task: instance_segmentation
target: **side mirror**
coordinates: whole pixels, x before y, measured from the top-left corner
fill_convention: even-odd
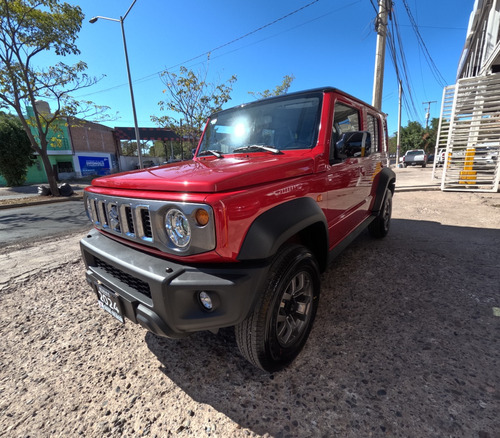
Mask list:
[[[336,152],[336,158],[343,160],[353,157],[363,157],[368,156],[371,152],[371,133],[364,131],[356,131],[350,132],[343,133],[339,141],[335,144]]]

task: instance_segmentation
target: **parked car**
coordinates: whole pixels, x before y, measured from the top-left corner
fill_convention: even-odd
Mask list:
[[[446,148],[439,148],[438,151],[437,155],[435,159],[436,165],[436,167],[443,166],[444,166],[445,159],[446,153]]]
[[[427,161],[427,156],[423,149],[416,149],[414,150],[408,150],[405,154],[403,158],[403,163],[404,167],[411,166],[421,165],[423,168],[426,167]]]
[[[474,164],[485,165],[491,165],[496,164],[498,158],[500,146],[496,145],[477,145],[475,148],[474,160]]]

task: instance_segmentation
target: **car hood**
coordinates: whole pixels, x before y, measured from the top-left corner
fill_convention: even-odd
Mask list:
[[[122,189],[185,192],[211,193],[241,189],[253,185],[263,184],[284,179],[292,178],[312,173],[314,168],[314,160],[310,157],[303,157],[279,155],[255,155],[253,156],[196,159],[189,161],[169,164],[162,166],[101,177],[92,181],[92,186],[105,188]]]

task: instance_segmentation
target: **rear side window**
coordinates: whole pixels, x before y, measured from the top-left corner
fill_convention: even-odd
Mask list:
[[[340,134],[348,132],[359,131],[359,111],[356,109],[340,102],[336,102],[335,106],[334,115],[334,129]]]
[[[372,152],[379,152],[380,150],[379,133],[380,135],[380,123],[378,118],[373,115],[369,114],[367,116],[367,129],[369,133],[370,131],[371,137],[371,148]]]

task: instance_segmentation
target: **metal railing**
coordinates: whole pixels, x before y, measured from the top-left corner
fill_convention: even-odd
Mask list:
[[[461,79],[454,87],[453,103],[449,120],[444,109],[449,107],[451,92],[443,94],[443,107],[438,138],[438,145],[443,143],[446,137],[446,151],[441,184],[441,190],[446,191],[473,191],[494,192],[498,191],[500,176],[499,158],[500,152],[500,74]]]

